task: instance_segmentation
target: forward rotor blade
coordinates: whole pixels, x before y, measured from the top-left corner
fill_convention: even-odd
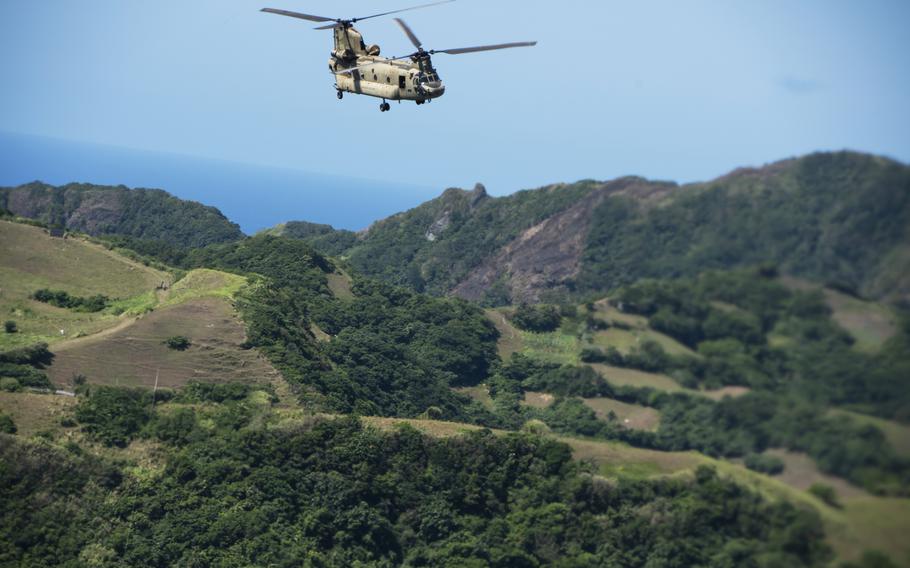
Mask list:
[[[359,18],[355,18],[351,21],[355,22],[378,17],[414,10],[435,6],[453,2],[456,0],[442,0],[436,2],[415,6],[407,8],[390,11]]]
[[[537,45],[536,41],[531,42],[517,42],[501,44],[482,46],[441,50],[434,50],[430,52],[431,54],[442,53],[453,55],[496,50],[521,47],[531,47]]]
[[[284,10],[269,8],[263,8],[261,11],[263,12],[286,16],[310,21],[317,22],[335,22],[336,19],[317,16]]]
[[[412,43],[418,50],[422,50],[422,45],[420,41],[413,32],[407,24],[402,20],[398,18],[395,18],[396,23],[401,27],[404,32],[408,37]]]

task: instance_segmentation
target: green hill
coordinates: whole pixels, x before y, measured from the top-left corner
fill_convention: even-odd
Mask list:
[[[22,217],[37,220],[48,225],[61,227],[91,235],[117,235],[162,242],[174,245],[194,247],[240,239],[243,235],[238,226],[230,221],[216,208],[177,198],[161,190],[149,189],[129,189],[124,186],[102,186],[87,184],[71,184],[57,187],[37,182],[20,186],[0,189],[0,208]]]
[[[450,189],[440,197],[411,210],[377,222],[343,253],[353,268],[363,274],[437,294],[451,294],[496,305],[607,291],[644,277],[692,276],[706,270],[772,262],[788,273],[874,299],[907,301],[910,292],[910,167],[887,159],[849,152],[815,154],[754,169],[741,169],[714,181],[681,186],[635,178],[552,186],[499,198],[489,198],[480,186],[472,192]],[[318,247],[328,236],[299,235]]]

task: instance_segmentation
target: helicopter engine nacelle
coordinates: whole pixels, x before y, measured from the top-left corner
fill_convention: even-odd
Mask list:
[[[367,47],[367,55],[372,56],[379,56],[381,50],[379,45],[373,44]]]
[[[351,61],[354,57],[352,50],[348,49],[341,50],[332,50],[332,58],[343,61]]]

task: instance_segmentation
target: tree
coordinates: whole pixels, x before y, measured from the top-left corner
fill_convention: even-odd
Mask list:
[[[174,350],[183,351],[189,348],[191,344],[190,340],[187,337],[178,335],[170,337],[163,342],[170,349]]]
[[[809,489],[810,493],[817,497],[830,506],[837,508],[841,508],[841,504],[838,501],[836,492],[834,488],[828,485],[820,483],[814,483]]]
[[[17,432],[17,428],[14,423],[11,417],[5,414],[0,413],[0,433],[10,434],[14,434]]]
[[[17,323],[12,320],[8,320],[4,322],[4,326],[5,332],[10,334],[15,333],[18,331]]]
[[[520,328],[532,332],[549,332],[553,331],[559,327],[561,319],[560,312],[555,306],[547,305],[532,306],[527,304],[522,304],[516,310],[512,317],[512,321]]]

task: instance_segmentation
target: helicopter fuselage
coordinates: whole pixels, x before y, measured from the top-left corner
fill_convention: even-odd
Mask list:
[[[335,47],[329,61],[329,69],[335,76],[336,82],[335,86],[338,91],[371,96],[387,100],[405,100],[414,101],[419,104],[443,96],[445,89],[428,55],[403,60],[380,57],[380,46],[373,45],[367,46],[363,41],[362,35],[350,25],[338,26],[334,29]]]

